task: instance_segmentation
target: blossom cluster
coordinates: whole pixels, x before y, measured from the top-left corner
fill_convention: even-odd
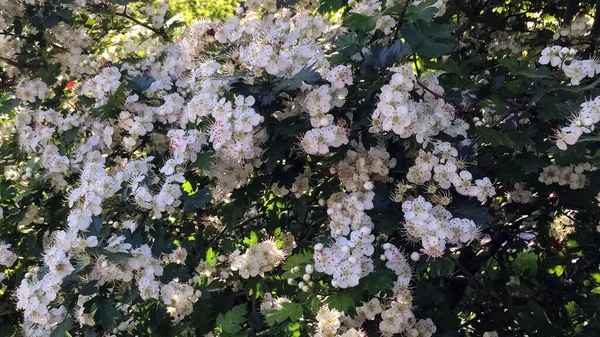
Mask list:
[[[544,167],[539,177],[539,181],[547,185],[557,183],[561,186],[567,185],[572,189],[582,189],[586,183],[586,177],[584,173],[586,171],[597,170],[589,163],[581,163],[583,164],[571,165],[563,167],[554,165]]]
[[[570,79],[572,85],[579,85],[580,81],[587,77],[593,77],[600,72],[600,65],[595,59],[579,60],[574,58],[577,52],[574,48],[561,47],[563,46],[558,46],[547,47],[542,51],[538,62],[543,65],[549,64],[554,67],[558,67],[563,71],[564,75]]]
[[[376,109],[372,114],[372,125],[369,131],[377,134],[391,131],[402,138],[407,138],[414,135],[419,143],[426,143],[433,137],[443,132],[453,137],[460,135],[465,137],[469,126],[465,121],[455,117],[455,108],[439,96],[444,93],[438,79],[439,73],[427,73],[417,81],[412,66],[405,65],[400,67],[390,69],[393,73],[390,82],[381,88],[380,99]],[[422,94],[422,100],[414,100],[410,94],[413,89]],[[426,92],[422,87],[428,88]]]
[[[420,240],[422,244],[424,252],[431,256],[439,256],[443,255],[446,247],[446,243],[455,244],[468,244],[479,236],[479,230],[476,224],[472,220],[468,219],[452,218],[452,214],[440,205],[433,206],[430,202],[426,201],[422,196],[419,196],[412,200],[403,202],[402,207],[404,214],[405,221],[404,225],[408,238],[414,240]]]
[[[242,254],[238,249],[229,256],[230,267],[232,271],[237,271],[242,278],[246,279],[250,277],[254,277],[258,275],[263,276],[267,272],[272,270],[284,260],[286,256],[285,252],[277,247],[276,243],[272,240],[266,240],[251,246]]]
[[[331,236],[336,240],[332,245],[325,247],[321,244],[315,245],[314,257],[316,270],[333,276],[332,285],[336,287],[345,288],[358,285],[360,278],[365,277],[374,270],[373,262],[370,257],[374,252],[373,242],[375,238],[371,231],[374,225],[371,219],[364,211],[373,208],[374,192],[355,192],[348,194],[340,192],[331,196],[327,202],[328,208],[327,212],[330,218],[329,225]]]
[[[16,175],[25,183],[46,182],[64,198],[69,211],[59,229],[48,230],[39,266],[29,270],[16,290],[17,308],[23,311],[24,336],[47,336],[70,314],[82,327],[98,325],[88,303],[99,299],[97,294],[87,295],[75,289],[76,307],[72,311],[65,301],[65,284],[82,279],[114,296],[124,289],[135,289],[142,300],[163,305],[175,324],[187,317],[202,294],[198,287],[204,277],[239,292],[242,280],[275,271],[297,245],[289,231],[279,242],[271,239],[258,242],[242,252],[239,245],[217,257],[196,263],[195,276],[188,281],[166,275],[166,270],[186,264],[189,251],[178,245],[173,251],[155,248],[161,241],[156,223],[164,223],[176,234],[178,221],[184,221],[195,195],[187,188],[198,179],[210,190],[213,206],[230,203],[234,191],[258,177],[285,204],[291,196],[304,201],[315,192],[313,173],[308,166],[288,185],[260,172],[272,131],[270,104],[260,93],[239,93],[235,85],[290,79],[308,69],[319,74],[318,84],[301,83],[298,92],[272,92],[284,104],[280,116],[297,115],[311,121],[290,157],[329,156],[342,145],[349,145],[342,159],[322,170],[335,175],[333,191],[324,193],[318,207],[326,207],[330,243],[314,245],[314,264],[307,265],[298,288],[308,293],[322,279],[336,288],[353,287],[375,270],[376,228],[368,212],[374,209],[375,183],[393,183],[398,159],[386,147],[386,141],[414,138],[420,148],[406,156],[415,160],[406,173],[407,184],[398,184],[394,200],[402,203],[407,237],[421,241],[425,254],[440,257],[448,244],[466,244],[477,238],[478,228],[472,220],[455,218],[445,208],[452,201],[450,190],[483,202],[496,195],[489,178],[474,179],[452,143],[437,141],[436,136],[467,138],[468,123],[455,116],[455,107],[443,98],[444,91],[438,80],[439,73],[427,72],[418,78],[409,64],[391,68],[391,81],[381,88],[368,137],[373,137],[379,144],[371,147],[352,137],[351,108],[345,106],[350,90],[357,90],[355,68],[349,64],[334,64],[329,57],[333,47],[327,41],[346,29],[331,25],[326,17],[303,10],[276,9],[275,1],[247,1],[245,10],[224,22],[208,20],[194,23],[172,44],[110,50],[101,57],[89,53],[91,38],[84,29],[61,23],[44,33],[48,42],[61,46],[53,59],[61,68],[54,84],[23,76],[15,87],[15,95],[21,102],[13,121],[20,147],[34,163]],[[382,259],[397,278],[391,295],[378,294],[356,310],[361,315],[356,319],[324,306],[318,311],[316,331],[319,336],[363,337],[362,323],[381,315],[380,330],[386,334],[404,333],[410,336],[431,336],[436,329],[431,320],[417,320],[414,315],[409,287],[413,270],[400,248],[384,243]],[[142,8],[142,18],[158,29],[167,23],[167,2]],[[38,213],[38,204],[31,204],[18,224],[23,232],[45,226],[50,221]],[[351,12],[379,16],[380,1],[351,2]],[[267,316],[290,300],[265,295],[261,310]],[[375,26],[389,36],[397,23],[390,15],[380,15]],[[0,244],[0,264],[10,267],[17,261],[8,244]],[[121,312],[144,310],[148,303],[117,303]],[[118,324],[116,331],[130,331],[137,321],[130,316]],[[21,46],[3,39],[10,57],[18,54]],[[444,15],[445,1],[436,1],[436,16]],[[289,166],[286,159],[276,163],[285,171]],[[4,19],[4,4],[0,2],[0,19]],[[56,98],[60,104],[43,104]]]
[[[557,147],[562,150],[566,150],[569,145],[574,145],[584,133],[589,133],[594,130],[595,126],[600,120],[600,96],[585,102],[580,105],[581,109],[569,117],[570,124],[569,125],[558,128],[553,136],[556,142]]]

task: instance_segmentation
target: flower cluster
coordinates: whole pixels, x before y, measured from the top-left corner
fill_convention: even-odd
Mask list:
[[[547,185],[557,183],[561,186],[569,185],[570,189],[580,189],[584,187],[586,183],[586,177],[584,173],[585,171],[596,170],[590,163],[581,163],[583,164],[571,165],[563,167],[554,165],[544,167],[539,177],[539,181]]]
[[[370,257],[374,252],[373,242],[375,238],[371,231],[374,225],[371,219],[364,211],[373,208],[374,192],[355,192],[348,194],[340,192],[331,196],[327,202],[328,206],[329,224],[331,235],[336,240],[331,246],[325,247],[321,244],[316,244],[314,256],[316,270],[333,276],[332,285],[336,287],[345,288],[358,285],[360,278],[365,277],[373,271],[373,262]]]
[[[15,263],[17,259],[17,255],[15,254],[10,250],[11,246],[10,244],[6,244],[2,242],[0,242],[0,265],[2,265],[6,267],[10,267]]]
[[[396,166],[396,159],[391,157],[384,147],[380,146],[372,147],[366,150],[362,144],[353,143],[354,150],[349,150],[346,154],[345,158],[335,166],[331,168],[331,172],[337,175],[344,188],[350,191],[372,190],[374,185],[372,181],[382,181],[387,182],[388,178],[389,170]]]
[[[553,137],[555,139],[557,147],[562,150],[566,150],[569,145],[574,145],[584,133],[589,133],[594,129],[596,124],[600,121],[600,95],[594,99],[587,101],[581,104],[581,110],[577,111],[569,118],[570,124],[561,128],[557,129]]]
[[[380,100],[372,116],[372,125],[369,131],[376,134],[391,131],[402,138],[407,138],[414,135],[419,143],[427,143],[433,137],[443,132],[453,137],[460,135],[466,137],[466,131],[470,126],[463,120],[455,118],[455,108],[439,97],[443,92],[438,80],[438,73],[429,73],[423,76],[419,81],[415,78],[412,67],[408,65],[390,69],[393,73],[390,82],[381,88]],[[410,94],[413,89],[422,93],[423,100],[414,100]],[[421,87],[427,87],[427,92]],[[420,86],[415,89],[415,85]]]
[[[564,241],[567,237],[575,231],[574,223],[575,223],[573,218],[577,213],[571,210],[567,210],[565,213],[554,219],[550,226],[550,235],[560,242]]]
[[[452,218],[452,214],[440,205],[433,206],[430,202],[426,201],[422,196],[419,196],[412,200],[403,202],[402,207],[404,214],[405,221],[404,226],[408,238],[412,240],[420,240],[423,247],[423,251],[429,255],[434,257],[443,255],[447,243],[456,245],[459,244],[467,244],[479,237],[479,230],[475,223],[469,219]]]
[[[575,54],[577,53],[576,49],[559,46],[553,46],[551,47],[547,47],[542,51],[538,62],[543,65],[549,64],[554,67],[558,67],[563,71],[565,76],[571,80],[571,84],[578,85],[580,81],[587,77],[593,77],[600,72],[600,65],[595,59],[579,60],[575,59]]]
[[[242,278],[246,279],[250,277],[254,277],[258,275],[263,276],[267,272],[272,270],[284,260],[286,256],[285,252],[277,247],[276,243],[272,240],[266,240],[249,247],[243,254],[238,250],[237,250],[229,256],[230,267],[232,271],[237,271]]]
[[[328,113],[335,107],[341,107],[345,103],[344,99],[348,92],[346,85],[352,85],[353,82],[351,68],[348,66],[338,66],[329,72],[326,78],[331,83],[331,87],[327,84],[314,89],[307,94],[303,104],[305,110],[309,113],[311,124],[313,128],[304,134],[300,145],[305,152],[311,154],[319,154],[323,155],[329,153],[329,147],[339,147],[344,144],[348,144],[347,131],[341,122],[334,124],[334,116]]]
[[[167,307],[167,312],[174,318],[174,322],[179,322],[186,316],[192,313],[194,304],[200,297],[202,293],[198,290],[194,290],[193,286],[173,280],[162,287],[160,296],[163,302]]]

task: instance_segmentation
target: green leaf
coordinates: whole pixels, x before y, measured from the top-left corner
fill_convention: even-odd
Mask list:
[[[67,316],[62,322],[57,325],[50,335],[50,337],[71,337],[71,335],[68,330],[70,330],[73,324],[74,319],[70,316]]]
[[[144,93],[148,89],[149,89],[153,82],[154,82],[154,78],[144,75],[138,75],[136,76],[132,76],[126,77],[127,82],[126,89],[131,91],[135,91],[139,93]]]
[[[267,321],[271,324],[276,323],[281,323],[287,319],[288,319],[292,322],[298,321],[302,317],[303,313],[303,309],[301,304],[297,303],[289,302],[285,302],[281,304],[282,308],[280,309],[273,310],[267,313],[266,317]]]
[[[338,52],[343,55],[350,57],[360,52],[363,46],[363,45],[359,40],[357,33],[352,31],[342,35],[335,40],[334,43]]]
[[[387,208],[382,210],[373,216],[373,220],[376,225],[378,231],[387,235],[390,235],[400,228],[400,223],[403,219],[403,214],[397,210],[393,208]]]
[[[463,202],[456,205],[451,211],[454,217],[462,218],[466,218],[472,220],[479,226],[483,228],[487,228],[490,223],[494,220],[494,217],[489,214],[487,207],[480,206],[478,203],[472,202]]]
[[[204,188],[199,190],[195,193],[187,196],[182,197],[183,203],[183,208],[185,213],[190,213],[202,208],[209,202],[213,199],[208,188]]]
[[[303,83],[312,84],[319,80],[321,77],[319,73],[312,67],[308,66],[303,68],[297,73],[290,78],[278,78],[273,82],[275,83],[274,90],[276,91],[293,90],[297,89],[301,87]]]
[[[274,133],[280,135],[292,138],[298,137],[299,134],[305,132],[311,128],[310,122],[306,118],[302,118],[302,116],[294,116],[283,119],[279,122],[275,127]]]
[[[56,83],[60,74],[61,70],[61,66],[60,63],[52,63],[54,64],[50,64],[46,67],[42,68],[39,69],[38,74],[38,75],[43,82],[50,86]]]
[[[397,277],[392,271],[388,270],[380,270],[372,273],[361,279],[358,285],[354,289],[358,293],[365,291],[373,296],[379,292],[385,292],[390,290],[393,288],[395,281]]]
[[[291,271],[292,268],[297,267],[301,268],[301,272],[304,273],[304,269],[306,265],[313,262],[313,255],[309,250],[304,252],[298,253],[292,255],[288,257],[282,267],[285,272],[281,275],[282,279],[285,279],[297,277],[299,276],[294,274]]]
[[[0,102],[0,115],[5,115],[10,113],[15,108],[21,104],[21,100],[16,98],[12,98],[14,99],[9,99],[5,101]]]
[[[248,247],[252,246],[257,243],[258,243],[259,239],[257,234],[255,231],[251,231],[250,236],[251,237],[248,237],[244,238],[243,243],[247,245]]]
[[[213,151],[207,151],[198,154],[195,163],[196,168],[208,171],[212,167],[213,163],[213,159],[215,152]]]
[[[537,68],[535,63],[516,59],[508,58],[503,59],[499,60],[500,65],[507,67],[511,75],[516,76],[520,76],[525,77],[531,79],[539,79],[548,77],[552,76],[552,72],[549,68],[544,66]]]
[[[133,255],[129,253],[125,252],[113,252],[105,248],[95,247],[89,247],[85,249],[88,253],[94,256],[99,256],[101,255],[105,257],[107,261],[114,262],[119,262],[133,257]]]
[[[435,5],[438,0],[426,0],[416,5],[411,5],[408,7],[404,16],[405,20],[413,21],[422,20],[428,22],[432,20],[434,16],[439,10]]]
[[[116,308],[114,304],[109,300],[100,296],[96,296],[91,299],[84,304],[85,311],[83,312],[90,313],[94,313],[94,319],[96,323],[100,323],[105,331],[112,331],[116,326],[117,320],[121,318],[121,314]]]
[[[126,84],[124,81],[118,88],[114,94],[109,98],[106,104],[97,108],[93,108],[90,113],[95,116],[99,116],[101,119],[103,121],[108,119],[117,117],[122,110],[125,99],[125,88]]]
[[[538,256],[533,252],[520,252],[512,263],[512,267],[516,273],[520,275],[530,276],[534,276],[537,274],[538,266],[537,268]]]
[[[490,127],[482,127],[477,128],[478,133],[481,137],[482,142],[488,144],[493,147],[502,146],[513,147],[515,142],[511,139],[504,133],[498,130],[494,129]]]
[[[340,291],[332,294],[325,301],[328,305],[330,309],[335,309],[339,311],[347,313],[350,309],[355,307],[355,303],[354,298],[355,295],[353,291]]]
[[[530,302],[528,306],[522,311],[518,315],[521,319],[521,325],[529,331],[539,333],[547,334],[553,330],[552,324],[545,312],[543,308],[537,304]]]
[[[443,25],[428,23],[421,20],[413,23],[407,22],[402,25],[401,30],[402,36],[411,47],[414,52],[423,56],[432,58],[441,56],[449,53],[455,49],[457,45],[456,39],[452,36],[452,32],[458,27],[455,25]]]
[[[319,13],[323,13],[336,12],[343,7],[343,4],[341,0],[321,0],[319,9],[318,10]]]
[[[412,51],[410,45],[399,40],[390,45],[386,44],[376,44],[372,45],[371,50],[371,54],[366,56],[365,63],[369,66],[376,68],[384,68],[402,62],[406,57],[410,55]]]
[[[350,12],[345,16],[343,20],[344,26],[349,28],[358,32],[365,32],[365,33],[373,31],[376,27],[377,17],[373,16],[368,16],[352,12]]]
[[[430,264],[429,276],[434,277],[438,277],[443,276],[450,275],[454,272],[455,264],[451,259],[444,257],[434,259]]]
[[[242,304],[235,307],[230,310],[223,315],[221,312],[216,319],[216,326],[224,332],[231,334],[236,334],[242,330],[242,324],[247,321],[245,317],[247,314],[246,306]]]

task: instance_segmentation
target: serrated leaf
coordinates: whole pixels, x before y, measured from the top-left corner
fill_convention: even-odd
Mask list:
[[[221,312],[216,319],[216,326],[220,328],[223,331],[230,334],[236,334],[242,330],[242,324],[247,321],[245,317],[247,314],[246,306],[242,304],[235,307],[230,310],[223,315]]]
[[[95,322],[101,324],[104,330],[108,331],[112,331],[116,326],[117,320],[121,317],[121,313],[117,310],[114,304],[109,300],[100,296],[96,296],[91,299],[84,304],[84,312],[89,313],[94,313],[94,318]]]
[[[426,0],[416,5],[411,5],[408,7],[404,16],[404,19],[414,21],[418,20],[422,20],[427,22],[432,20],[434,16],[439,10],[435,5],[438,0]]]
[[[453,261],[448,258],[444,257],[440,257],[434,259],[429,266],[430,267],[429,274],[432,277],[438,277],[443,276],[450,275],[454,272],[455,264]]]
[[[308,67],[303,68],[297,73],[290,78],[278,78],[273,82],[275,83],[274,90],[276,91],[293,90],[297,89],[301,87],[303,83],[311,84],[317,81],[321,78],[320,74],[312,67],[306,66]]]
[[[374,16],[368,16],[353,12],[350,12],[343,18],[344,26],[349,28],[358,32],[370,32],[374,30],[376,26],[377,18]]]
[[[185,213],[190,213],[202,208],[209,202],[213,199],[208,188],[204,188],[199,190],[194,194],[182,197],[183,203],[183,208]]]
[[[266,316],[267,321],[271,324],[276,323],[281,323],[288,319],[292,322],[296,322],[301,318],[303,314],[303,310],[302,305],[298,303],[289,302],[285,302],[281,304],[282,308],[274,310],[268,312]]]
[[[372,295],[374,295],[380,292],[385,292],[390,290],[393,288],[395,281],[397,277],[392,271],[388,270],[379,270],[381,271],[376,271],[368,275],[360,280],[359,285],[355,287],[356,293],[359,293],[365,291]]]
[[[276,125],[274,132],[276,134],[281,135],[292,138],[292,137],[296,137],[301,133],[306,131],[310,129],[310,122],[306,119],[299,116],[292,116],[294,117],[289,117],[282,120]]]
[[[201,153],[197,155],[197,158],[195,163],[195,167],[199,169],[209,171],[213,164],[213,159],[215,152],[213,151],[207,151]]]
[[[282,267],[285,272],[280,276],[284,279],[293,278],[299,276],[291,273],[291,269],[295,267],[300,267],[302,272],[304,272],[304,267],[308,264],[313,263],[313,255],[309,250],[304,252],[298,253],[292,255],[288,257]]]
[[[482,142],[488,144],[493,147],[501,146],[514,147],[514,142],[509,136],[502,132],[498,130],[494,129],[490,127],[478,127],[477,129],[478,133],[481,137]]]
[[[71,337],[71,335],[69,332],[73,324],[73,319],[71,316],[67,316],[63,321],[56,326],[50,335],[50,337]]]
[[[61,66],[60,63],[53,63],[55,64],[50,64],[46,67],[42,68],[39,69],[38,74],[38,75],[43,82],[50,86],[56,83],[60,74],[61,70]]]
[[[119,262],[133,257],[133,255],[129,253],[125,252],[113,252],[105,248],[95,247],[89,247],[85,250],[90,254],[96,256],[104,256],[107,261],[114,262]]]
[[[384,44],[374,44],[371,48],[371,55],[366,56],[366,60],[365,61],[367,65],[376,68],[384,68],[402,62],[403,59],[410,55],[412,51],[410,45],[399,40],[390,45]]]
[[[491,222],[495,218],[488,213],[488,208],[479,205],[478,203],[465,202],[455,206],[451,211],[454,217],[461,218],[466,218],[472,220],[479,226],[483,228],[487,228]]]
[[[153,82],[154,82],[154,78],[144,75],[138,75],[134,76],[131,76],[126,78],[127,80],[126,89],[131,91],[135,91],[141,94],[142,93],[149,89]]]
[[[330,309],[335,309],[339,311],[347,313],[350,309],[355,307],[355,304],[353,292],[349,291],[341,291],[331,294],[325,301],[328,305]]]
[[[336,12],[343,7],[343,4],[341,0],[321,0],[320,3],[318,10],[319,13],[323,13]]]
[[[402,25],[400,30],[407,43],[411,46],[413,52],[430,58],[439,57],[449,53],[455,49],[457,45],[456,39],[452,36],[452,32],[458,27],[455,25],[443,25],[428,23],[420,20],[416,22],[407,22]]]
[[[529,276],[533,276],[537,274],[538,266],[537,268],[538,256],[533,252],[520,252],[512,263],[512,267],[515,272],[520,275]]]
[[[125,87],[126,83],[124,81],[118,88],[115,93],[111,96],[105,104],[97,108],[93,108],[90,113],[95,116],[99,116],[101,119],[103,121],[108,119],[117,117],[122,110],[125,99]]]
[[[21,104],[21,100],[16,98],[12,98],[14,99],[9,99],[0,103],[0,115],[10,114],[9,113],[15,108]]]
[[[400,228],[400,223],[403,219],[403,214],[397,210],[393,208],[387,208],[385,209],[381,209],[378,213],[373,216],[373,220],[375,223],[378,231],[387,235],[390,235]]]
[[[363,46],[359,40],[358,36],[356,32],[349,32],[342,35],[335,40],[334,43],[338,52],[343,55],[350,57],[360,52]]]

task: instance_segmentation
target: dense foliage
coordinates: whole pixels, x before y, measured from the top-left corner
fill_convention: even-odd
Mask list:
[[[600,120],[600,65],[596,60],[600,30],[599,1],[376,0],[248,0],[235,10],[230,2],[214,10],[198,2],[158,2],[119,0],[0,0],[1,158],[0,201],[0,336],[380,336],[600,336],[600,137],[594,127]]]

